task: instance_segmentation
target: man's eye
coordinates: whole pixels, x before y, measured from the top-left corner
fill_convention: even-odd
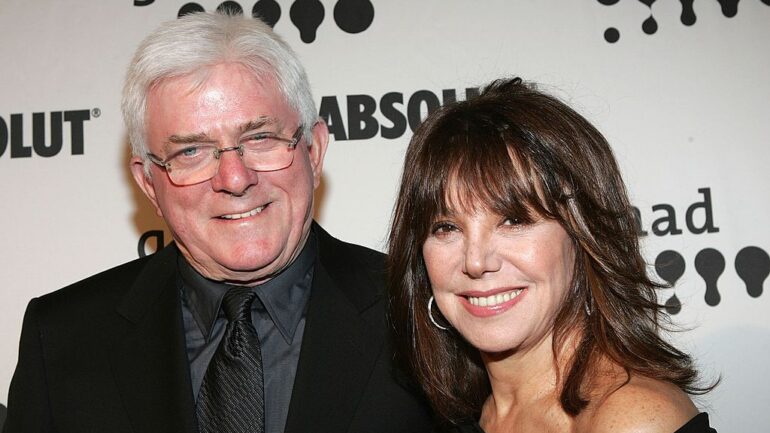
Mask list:
[[[193,146],[185,148],[178,152],[178,155],[187,158],[191,158],[197,156],[201,153],[201,149],[197,146]]]
[[[247,150],[261,152],[270,151],[280,145],[280,141],[276,139],[274,134],[270,133],[258,133],[256,134],[246,136],[241,142]]]
[[[263,132],[254,134],[245,137],[242,142],[246,143],[261,144],[271,142],[274,137],[274,134],[266,132]]]

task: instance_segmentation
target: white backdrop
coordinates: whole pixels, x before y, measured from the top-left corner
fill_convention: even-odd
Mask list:
[[[770,347],[770,294],[761,294],[770,266],[769,192],[770,10],[769,0],[722,1],[700,0],[694,3],[695,23],[681,1],[429,0],[322,0],[325,13],[314,37],[305,29],[305,42],[289,16],[294,2],[300,15],[318,1],[239,1],[248,14],[255,5],[281,7],[276,29],[295,48],[307,67],[317,102],[331,115],[335,141],[330,143],[315,217],[337,237],[383,250],[404,150],[412,131],[405,125],[408,111],[425,113],[428,99],[443,101],[452,90],[462,100],[466,91],[498,77],[518,75],[565,100],[598,126],[615,149],[646,233],[645,250],[652,272],[658,256],[679,258],[680,266],[663,274],[677,286],[660,294],[663,303],[675,293],[683,305],[673,320],[689,330],[671,337],[697,357],[707,379],[722,375],[722,385],[697,401],[719,431],[761,431],[770,425]],[[4,403],[15,364],[22,316],[28,300],[138,256],[140,237],[149,231],[165,229],[130,180],[127,168],[128,150],[119,110],[119,96],[125,68],[138,42],[161,21],[174,18],[187,1],[4,0],[0,4],[0,194],[2,206],[0,236],[0,403]],[[357,22],[334,17],[367,10],[373,8],[374,18]],[[196,6],[213,11],[222,1],[200,0]],[[148,236],[147,251],[153,250],[158,234]]]

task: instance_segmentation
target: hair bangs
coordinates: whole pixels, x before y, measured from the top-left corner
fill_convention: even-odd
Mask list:
[[[523,223],[530,223],[545,215],[550,215],[542,193],[544,189],[533,160],[526,155],[520,134],[505,125],[506,119],[465,113],[464,117],[448,115],[426,140],[423,155],[429,160],[417,166],[429,168],[423,178],[428,187],[423,189],[426,193],[424,205],[431,224],[438,216],[461,212],[474,212],[486,210],[505,217],[514,218]]]

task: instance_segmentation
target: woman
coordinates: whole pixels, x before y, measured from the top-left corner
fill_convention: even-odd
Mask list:
[[[476,420],[484,432],[710,432],[707,415],[699,413],[688,396],[710,390],[698,386],[691,358],[659,337],[663,317],[656,299],[657,284],[650,279],[639,251],[635,219],[612,151],[603,136],[574,110],[518,79],[492,82],[477,98],[443,107],[429,116],[416,132],[408,149],[390,240],[391,315],[400,360],[411,369],[441,419],[459,425],[459,431],[479,431]]]

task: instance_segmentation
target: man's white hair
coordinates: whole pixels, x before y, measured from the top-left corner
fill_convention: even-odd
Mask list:
[[[162,24],[158,29],[146,37],[138,48],[128,69],[121,106],[132,149],[133,155],[146,159],[148,150],[146,130],[146,110],[148,94],[153,87],[165,79],[192,74],[202,85],[210,68],[221,63],[239,63],[251,71],[260,80],[274,80],[289,107],[295,110],[305,128],[306,143],[311,144],[312,137],[311,130],[318,116],[305,71],[292,49],[267,25],[260,20],[239,15],[229,15],[214,13],[194,13]]]

